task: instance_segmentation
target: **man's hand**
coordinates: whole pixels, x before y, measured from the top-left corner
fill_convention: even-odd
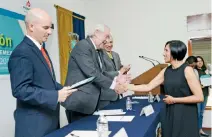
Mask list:
[[[124,66],[122,67],[119,72],[121,73],[119,74],[125,74],[129,71],[131,67],[130,64],[126,66]]]
[[[59,90],[58,93],[58,102],[64,102],[68,96],[69,96],[74,92],[78,90],[76,89],[71,89],[71,87],[69,86],[67,87],[63,87],[63,89]]]
[[[127,91],[127,87],[125,85],[130,83],[131,79],[131,75],[129,74],[125,75],[121,75],[121,74],[117,77],[116,81],[116,85],[114,90],[119,94],[121,94]]]
[[[116,82],[121,84],[130,83],[131,79],[131,75],[129,74],[124,75],[120,74],[119,74],[116,80]]]

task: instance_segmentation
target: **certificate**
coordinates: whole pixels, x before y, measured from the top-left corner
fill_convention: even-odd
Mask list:
[[[204,86],[210,86],[211,84],[211,75],[202,75],[200,78],[201,84]]]
[[[92,82],[93,81],[95,77],[92,77],[88,78],[79,82],[76,83],[71,86],[72,90],[74,88],[77,88],[88,83]]]

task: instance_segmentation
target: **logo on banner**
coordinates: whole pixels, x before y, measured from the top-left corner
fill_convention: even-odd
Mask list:
[[[30,10],[31,6],[31,4],[29,0],[28,0],[25,5],[24,7],[23,5],[24,12],[28,12],[26,11]]]
[[[76,44],[79,40],[79,35],[77,33],[69,32],[68,34],[71,41],[70,42],[70,53],[71,51],[75,46]]]

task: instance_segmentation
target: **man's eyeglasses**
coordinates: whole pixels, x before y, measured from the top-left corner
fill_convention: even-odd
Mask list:
[[[108,41],[105,43],[109,43],[112,44],[114,42],[112,41]]]

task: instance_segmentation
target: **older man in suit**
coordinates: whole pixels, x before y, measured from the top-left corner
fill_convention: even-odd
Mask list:
[[[119,54],[117,52],[113,51],[112,52],[113,46],[113,38],[111,34],[109,38],[107,41],[104,45],[104,49],[102,50],[101,50],[100,54],[103,64],[104,72],[105,76],[106,76],[112,79],[120,74],[126,74],[130,69],[130,65],[124,66],[122,65]],[[114,90],[110,89],[102,89],[106,91],[104,92],[102,92],[98,106],[99,109],[101,109],[110,104],[110,103],[118,100],[119,96]]]
[[[48,37],[52,32],[51,27],[52,24],[50,16],[44,11],[40,9],[35,8],[30,10],[29,10],[25,18],[27,33],[23,40],[16,48],[12,53],[9,60],[8,64],[8,68],[10,73],[10,77],[13,96],[17,99],[16,109],[14,113],[15,123],[15,137],[42,137],[47,134],[59,128],[59,102],[63,102],[72,92],[77,90],[71,90],[70,87],[63,87],[58,83],[56,81],[53,66],[49,56],[42,44],[47,41]]]
[[[93,76],[95,78],[93,82],[82,86],[77,89],[80,91],[75,92],[62,104],[66,109],[67,116],[69,123],[79,119],[85,116],[90,115],[97,110],[98,106],[99,98],[102,92],[102,88],[109,89],[113,89],[118,93],[122,93],[125,89],[118,83],[123,83],[125,80],[121,75],[113,79],[106,77],[103,73],[103,68],[102,70],[103,65],[100,57],[98,53],[99,49],[103,48],[103,45],[109,37],[110,29],[105,25],[99,25],[96,26],[94,30],[90,36],[83,40],[79,41],[73,49],[71,53],[69,61],[67,77],[65,85],[71,85],[77,82]]]

